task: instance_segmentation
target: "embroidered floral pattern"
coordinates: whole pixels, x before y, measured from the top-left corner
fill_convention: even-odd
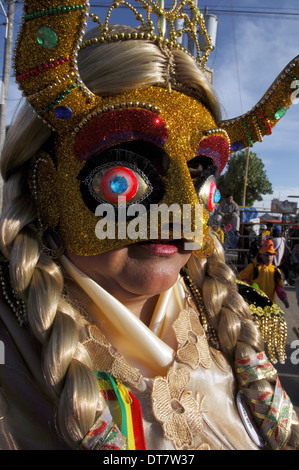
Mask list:
[[[131,384],[137,386],[141,380],[141,374],[132,366],[127,362],[125,358],[116,351],[114,349],[95,325],[91,325],[87,327],[87,338],[83,341],[83,345],[92,356],[94,369],[105,371],[109,373],[114,377],[118,379],[122,382]]]
[[[207,451],[211,450],[210,446],[208,444],[204,443],[200,445],[194,450]]]
[[[200,364],[205,368],[210,368],[211,364],[211,357],[207,340],[202,326],[199,321],[198,316],[193,309],[181,311],[176,321],[174,322],[173,327],[175,331],[179,347],[177,354],[178,359],[182,362],[189,365],[192,369],[196,369]]]
[[[191,391],[185,390],[191,378],[190,372],[186,367],[178,370],[170,369],[166,378],[158,377],[154,380],[153,389],[153,411],[156,418],[162,424],[164,432],[166,438],[172,441],[177,449],[186,449],[191,448],[194,444],[194,437],[203,431],[203,420],[200,413],[199,404],[193,397]]]

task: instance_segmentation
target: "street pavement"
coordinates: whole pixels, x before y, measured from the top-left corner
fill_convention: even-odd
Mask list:
[[[286,364],[274,364],[278,372],[281,383],[283,387],[289,396],[299,416],[299,334],[296,330],[299,325],[299,308],[296,297],[295,287],[291,286],[287,286],[285,289],[287,293],[290,306],[287,310],[280,300],[277,301],[278,305],[284,310],[288,328],[288,332],[286,350],[287,357],[285,363]]]

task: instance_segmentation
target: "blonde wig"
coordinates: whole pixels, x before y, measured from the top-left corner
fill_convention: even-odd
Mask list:
[[[75,449],[95,422],[103,406],[88,354],[81,344],[82,331],[86,321],[65,296],[63,274],[58,264],[42,252],[38,235],[37,216],[25,176],[31,158],[51,136],[51,130],[25,105],[9,130],[2,155],[1,170],[4,181],[4,204],[0,229],[0,241],[2,253],[9,261],[12,288],[25,300],[30,328],[43,346],[43,368],[45,377],[58,411],[58,421],[59,429],[64,439]],[[181,51],[175,51],[170,55],[152,43],[144,41],[129,41],[92,47],[82,51],[79,56],[79,66],[82,79],[93,92],[104,96],[151,85],[170,86],[200,100],[212,113],[217,123],[220,119],[219,105],[209,82],[190,57]],[[245,303],[236,290],[234,274],[225,263],[223,251],[218,239],[212,234],[215,246],[213,254],[208,259],[199,259],[192,256],[188,264],[188,273],[202,291],[206,310],[211,325],[217,330],[221,349],[233,363],[236,349],[241,356],[251,351],[263,351],[263,341],[252,321],[250,313]],[[266,382],[266,387],[273,387]]]

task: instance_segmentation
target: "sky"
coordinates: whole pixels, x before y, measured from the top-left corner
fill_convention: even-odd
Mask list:
[[[217,15],[218,25],[215,49],[210,55],[207,65],[213,70],[214,86],[222,107],[223,119],[228,119],[236,117],[247,112],[259,101],[275,79],[287,64],[299,54],[299,0],[198,0],[198,6],[203,13],[207,7],[209,13]],[[287,200],[299,203],[299,198],[289,198],[288,196],[295,195],[299,196],[299,99],[297,99],[287,113],[275,127],[271,136],[265,136],[263,142],[254,144],[252,149],[264,163],[267,176],[273,187],[273,194],[264,196],[263,201],[255,204],[258,208],[265,210],[270,209],[272,199],[277,198],[282,201]],[[21,94],[12,78],[10,85],[7,118],[9,124],[17,108]],[[0,9],[0,68],[3,61],[4,16]],[[15,25],[14,32],[16,36],[22,12],[22,0],[17,0],[15,7]],[[92,10],[100,16],[103,11],[99,6],[107,5],[109,0],[90,0]],[[166,7],[173,3],[169,0],[165,0]],[[7,10],[6,2],[2,0],[3,7]],[[124,22],[129,18],[124,16]]]

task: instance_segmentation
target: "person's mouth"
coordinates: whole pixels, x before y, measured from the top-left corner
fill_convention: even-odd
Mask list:
[[[165,240],[150,240],[142,242],[137,242],[135,245],[145,250],[151,254],[161,256],[169,256],[173,255],[177,253],[181,250],[182,243],[182,239],[174,240]]]

